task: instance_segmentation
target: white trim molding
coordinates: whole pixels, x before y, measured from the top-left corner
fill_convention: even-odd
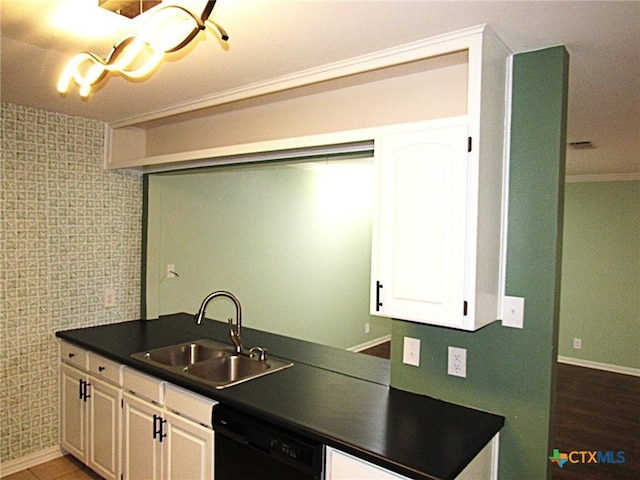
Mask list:
[[[567,364],[606,371],[616,373],[640,377],[640,368],[634,368],[602,363],[562,356],[558,356],[557,359],[558,362]]]
[[[360,352],[367,349],[380,345],[389,341],[391,341],[391,334],[390,334],[372,340],[367,342],[366,342],[347,348],[348,351],[356,352]]]
[[[3,478],[10,475],[58,458],[64,456],[67,452],[63,451],[58,445],[29,455],[0,464],[0,472]]]
[[[640,180],[640,172],[635,173],[606,174],[578,175],[567,175],[565,181],[567,183],[605,182],[624,181],[636,181]]]

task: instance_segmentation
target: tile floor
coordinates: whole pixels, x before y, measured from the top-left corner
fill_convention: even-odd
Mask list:
[[[2,478],[1,480],[98,480],[103,478],[90,470],[71,456],[67,455],[13,474]]]

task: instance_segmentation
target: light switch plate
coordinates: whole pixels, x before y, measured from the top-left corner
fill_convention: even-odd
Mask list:
[[[404,337],[403,354],[403,363],[410,365],[419,366],[420,362],[420,341],[421,340],[409,337]]]
[[[504,296],[502,299],[502,313],[501,311],[502,326],[523,329],[524,313],[524,307],[525,299],[521,297]]]

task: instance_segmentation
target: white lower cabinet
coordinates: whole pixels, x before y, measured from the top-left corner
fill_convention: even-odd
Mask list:
[[[90,381],[91,401],[89,402],[88,423],[89,435],[87,465],[106,479],[118,479],[120,475],[120,426],[122,395],[121,389],[93,377]]]
[[[163,438],[159,435],[158,424],[162,411],[160,407],[125,392],[124,397],[123,428],[123,478],[132,480],[137,479],[161,479],[162,463]]]
[[[214,432],[210,429],[185,419],[169,412],[165,412],[166,428],[166,441],[167,453],[164,457],[163,469],[165,473],[164,478],[173,480],[182,479],[213,479]]]
[[[107,382],[103,379],[63,363],[60,369],[61,394],[60,413],[61,417],[60,440],[61,446],[104,478],[110,480],[120,479],[120,420],[122,397],[121,388]],[[114,363],[105,360],[101,362],[102,372],[114,370]],[[89,353],[79,350],[74,354],[77,361],[82,356],[86,359]],[[118,372],[114,374],[118,379]]]
[[[124,396],[123,431],[123,480],[149,479],[168,480],[213,479],[214,443],[214,434],[211,424],[211,410],[215,402],[187,391],[153,378],[125,368],[124,389],[136,388],[133,392],[125,391]],[[165,394],[163,386],[169,393]]]
[[[60,416],[61,420],[60,431],[60,442],[62,447],[77,458],[84,461],[86,458],[86,450],[87,440],[86,436],[87,428],[86,412],[87,410],[86,401],[83,397],[83,386],[86,381],[87,374],[76,369],[66,365],[62,365],[60,372],[60,387],[61,399]]]
[[[326,447],[325,480],[410,480],[405,477],[330,447]],[[455,480],[497,480],[498,441],[498,435],[496,435],[458,476]]]
[[[327,447],[326,458],[325,480],[409,480],[408,478],[394,473],[355,457],[329,447]]]
[[[211,415],[214,401],[106,359],[100,356],[65,342],[61,342],[60,389],[60,446],[107,480],[202,480],[213,479],[214,437]]]

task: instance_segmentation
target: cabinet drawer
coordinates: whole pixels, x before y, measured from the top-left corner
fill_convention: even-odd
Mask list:
[[[122,386],[122,365],[112,361],[90,351],[88,355],[89,372],[95,376],[103,379],[106,381],[118,386]]]
[[[87,358],[88,356],[88,351],[82,348],[66,342],[62,341],[60,343],[60,357],[62,362],[69,364],[86,371],[87,370],[88,362]]]
[[[164,382],[161,380],[141,373],[125,366],[123,369],[123,385],[125,389],[140,397],[142,397],[159,405],[162,405],[164,401]]]
[[[167,384],[165,392],[165,407],[182,416],[190,419],[208,427],[212,429],[212,408],[217,402],[213,400],[183,389],[171,384]]]

